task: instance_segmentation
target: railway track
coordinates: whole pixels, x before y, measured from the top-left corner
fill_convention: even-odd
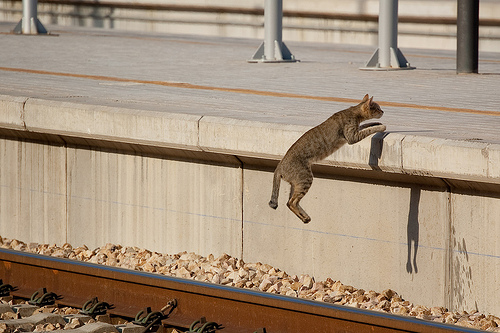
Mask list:
[[[0,249],[0,277],[4,283],[17,287],[10,293],[14,296],[28,298],[37,290],[42,287],[58,296],[57,304],[64,306],[80,307],[87,301],[97,296],[101,300],[114,306],[107,312],[112,315],[133,318],[143,309],[149,307],[155,311],[168,309],[170,313],[161,319],[165,327],[175,327],[184,331],[190,329],[195,321],[203,317],[213,323],[209,331],[222,329],[222,332],[259,332],[264,333],[291,332],[476,332],[480,331],[468,328],[388,314],[384,312],[372,311],[320,302],[189,280],[101,265],[10,250]]]

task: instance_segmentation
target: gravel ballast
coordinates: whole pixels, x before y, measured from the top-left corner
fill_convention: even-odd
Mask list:
[[[441,306],[431,307],[416,305],[400,296],[396,291],[389,289],[379,292],[355,288],[329,278],[324,281],[317,281],[309,275],[290,275],[279,269],[263,263],[248,263],[226,254],[216,257],[211,254],[206,257],[193,253],[162,254],[139,248],[110,244],[91,250],[85,246],[73,247],[67,243],[62,246],[24,242],[0,237],[0,247],[9,249],[118,267],[219,284],[302,298],[377,311],[382,311],[395,314],[412,316],[417,318],[452,324],[495,332],[500,332],[500,318],[492,315],[476,312],[452,312]]]

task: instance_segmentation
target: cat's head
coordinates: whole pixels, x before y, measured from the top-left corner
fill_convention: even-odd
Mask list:
[[[383,112],[380,107],[376,102],[373,102],[373,95],[370,99],[368,94],[366,94],[360,104],[365,120],[376,118],[377,119],[382,117],[383,113]]]

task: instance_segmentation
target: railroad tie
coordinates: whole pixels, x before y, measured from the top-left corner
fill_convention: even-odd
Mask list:
[[[55,324],[60,323],[58,324],[65,326],[66,322],[62,316],[57,314],[49,313],[38,313],[27,317],[19,319],[15,319],[1,320],[0,323],[1,326],[5,325],[8,328],[20,328],[23,330],[27,330],[32,331],[37,325],[42,324],[50,323],[51,324]]]
[[[113,332],[118,333],[142,333],[145,327],[130,323],[117,325],[113,325],[105,322],[100,322],[86,323],[92,318],[86,315],[78,314],[65,315],[50,313],[38,313],[34,314],[32,309],[26,310],[33,306],[23,304],[21,305],[11,306],[7,304],[0,304],[0,313],[12,313],[13,317],[19,314],[23,317],[19,319],[12,319],[0,320],[0,328],[6,328],[13,332],[16,328],[25,331],[33,331],[38,325],[45,324],[59,324],[63,327],[76,320],[85,325],[79,327],[62,330],[55,330],[51,332],[78,333],[109,333]],[[39,308],[35,306],[33,308]]]

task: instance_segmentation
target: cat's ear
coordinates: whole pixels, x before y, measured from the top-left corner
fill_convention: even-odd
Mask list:
[[[366,94],[362,102],[362,103],[366,108],[370,109],[370,108],[372,104],[373,97],[369,98],[369,96],[370,95]]]

